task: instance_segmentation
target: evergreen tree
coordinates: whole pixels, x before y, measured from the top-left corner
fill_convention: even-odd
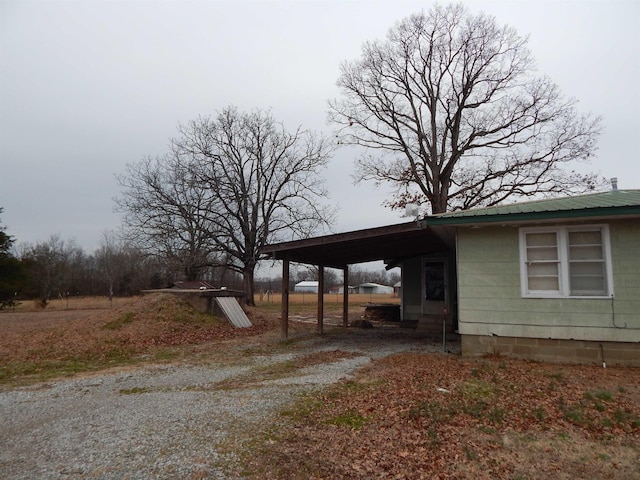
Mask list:
[[[7,234],[3,225],[0,225],[0,309],[15,305],[15,298],[16,294],[24,282],[25,278],[21,262],[12,254],[11,249],[14,242],[13,237]],[[2,213],[3,208],[0,208],[0,213]]]

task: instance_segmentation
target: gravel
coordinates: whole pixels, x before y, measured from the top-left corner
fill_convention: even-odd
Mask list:
[[[434,352],[442,350],[442,345],[396,330],[349,330],[278,345],[268,355],[258,348],[254,355],[248,348],[244,355],[215,356],[215,360],[193,364],[159,365],[29,386],[0,392],[0,478],[23,479],[96,479],[240,478],[241,465],[234,454],[235,450],[278,421],[278,412],[294,402],[301,394],[308,393],[353,375],[355,371],[373,359],[404,351]],[[301,368],[292,373],[261,381],[245,381],[275,365],[310,353],[334,350],[354,352],[355,356],[334,362]],[[447,347],[457,353],[459,346],[454,344]]]

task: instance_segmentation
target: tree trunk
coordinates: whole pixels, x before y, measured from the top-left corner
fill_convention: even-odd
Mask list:
[[[447,197],[445,193],[441,193],[434,197],[431,203],[431,207],[432,209],[431,213],[434,214],[446,213],[448,209],[448,204]]]
[[[255,306],[254,293],[254,275],[256,264],[254,263],[250,263],[244,265],[243,272],[243,286],[245,294],[245,298],[244,303],[248,306]]]
[[[195,281],[199,280],[200,273],[200,269],[198,266],[190,265],[186,265],[184,268],[184,273],[186,281]]]

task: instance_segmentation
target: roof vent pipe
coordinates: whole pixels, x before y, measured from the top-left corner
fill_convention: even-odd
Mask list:
[[[405,207],[405,217],[413,217],[417,220],[420,214],[419,210],[419,206],[415,204],[407,204]]]
[[[617,177],[614,177],[610,179],[611,185],[611,190],[613,191],[617,191],[618,189],[618,183],[617,185],[618,180]]]

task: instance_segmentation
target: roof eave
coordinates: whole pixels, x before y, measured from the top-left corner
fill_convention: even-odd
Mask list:
[[[424,227],[418,222],[406,222],[385,226],[365,229],[333,234],[324,235],[310,238],[275,243],[264,246],[261,250],[265,253],[270,253],[289,250],[290,248],[302,245],[306,247],[317,246],[344,241],[355,241],[373,236],[419,230]]]
[[[564,220],[573,221],[585,218],[591,219],[632,218],[640,217],[640,206],[631,206],[629,207],[604,207],[589,209],[534,212],[510,213],[506,214],[482,215],[449,216],[435,217],[425,217],[425,223],[429,226],[456,226],[473,225],[493,223],[517,223],[543,221]]]
[[[298,263],[317,265],[341,269],[349,265],[389,258],[405,258],[422,255],[427,251],[445,251],[451,247],[444,241],[450,237],[443,233],[445,240],[432,229],[427,229],[423,222],[413,222],[406,223],[301,240],[276,244],[267,245],[261,249],[261,253],[268,256],[274,260],[286,260]],[[436,230],[449,230],[444,227]]]

